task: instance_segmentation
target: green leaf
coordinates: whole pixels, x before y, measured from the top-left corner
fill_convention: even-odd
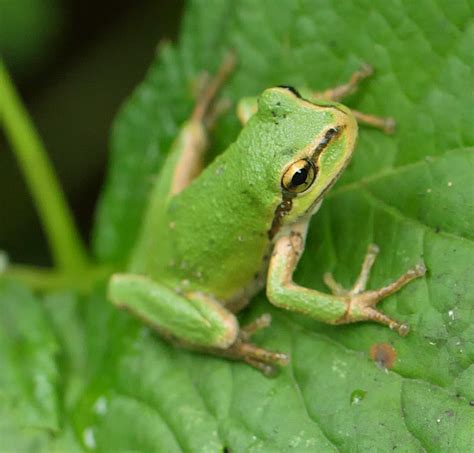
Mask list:
[[[95,235],[95,252],[101,261],[124,263],[137,235],[150,187],[177,130],[193,108],[192,86],[201,70],[215,70],[227,48],[236,49],[240,66],[224,92],[232,99],[258,94],[263,88],[284,83],[323,89],[343,82],[364,62],[370,62],[377,71],[346,104],[358,110],[397,118],[397,133],[391,137],[361,126],[358,150],[353,161],[311,224],[306,250],[295,277],[298,283],[323,290],[322,274],[329,269],[347,287],[354,281],[369,242],[377,243],[382,248],[369,284],[372,289],[389,282],[415,264],[423,261],[429,270],[426,275],[380,304],[387,314],[410,323],[411,333],[404,339],[384,327],[367,323],[341,327],[328,326],[272,308],[261,294],[243,316],[249,320],[266,310],[273,314],[274,324],[257,338],[260,345],[292,353],[292,361],[276,379],[266,379],[250,367],[171,348],[126,314],[114,313],[98,292],[96,303],[91,303],[85,333],[93,359],[93,374],[77,409],[74,424],[76,432],[91,435],[97,447],[171,451],[214,451],[225,446],[234,451],[325,451],[340,450],[467,451],[472,448],[474,385],[474,280],[474,214],[474,132],[472,121],[474,75],[472,53],[474,32],[473,1],[424,0],[417,2],[356,0],[349,2],[283,0],[276,2],[198,0],[190,1],[178,46],[164,46],[146,78],[122,110],[113,130],[111,167],[99,209]],[[217,125],[212,155],[232,142],[240,127],[230,113]],[[370,351],[387,348],[395,360],[389,371],[372,360]]]
[[[63,386],[71,378],[61,365],[60,356],[72,356],[66,348],[61,348],[42,302],[27,289],[19,284],[0,281],[0,363],[2,368],[0,375],[0,451],[30,452],[81,451],[79,444],[67,421],[66,414],[62,407]],[[55,311],[57,319],[67,305],[70,297],[63,294]],[[75,341],[73,325],[62,323],[63,329],[68,329]],[[81,344],[76,341],[75,348],[81,348]]]
[[[21,426],[54,431],[59,428],[58,411],[58,370],[55,358],[57,351],[57,344],[37,299],[26,289],[18,285],[0,282],[0,307],[1,311],[0,324],[0,363],[2,363],[2,373],[0,373],[0,396],[5,403],[11,405],[18,417],[22,421]]]

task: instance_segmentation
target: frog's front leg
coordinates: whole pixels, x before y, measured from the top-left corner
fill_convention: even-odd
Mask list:
[[[363,64],[360,69],[352,73],[348,81],[344,84],[321,91],[314,91],[311,96],[316,99],[321,99],[329,101],[338,102],[342,100],[345,97],[355,92],[362,81],[369,77],[373,75],[374,71],[372,66],[368,64]]]
[[[236,317],[210,295],[198,292],[180,293],[145,276],[132,274],[115,274],[111,279],[108,289],[108,298],[119,308],[124,309],[143,321],[170,341],[183,347],[246,362],[266,374],[271,374],[275,369],[274,364],[282,365],[288,362],[286,354],[264,350],[250,343],[250,339],[254,332],[268,326],[270,322],[268,315],[264,315],[249,325],[240,329]]]
[[[366,64],[352,74],[348,82],[338,86],[321,91],[310,90],[303,88],[295,90],[298,94],[300,91],[303,96],[313,102],[317,103],[318,99],[331,102],[339,102],[345,97],[355,92],[362,81],[373,74],[373,69],[371,65]],[[396,124],[394,119],[390,117],[381,117],[365,113],[351,109],[352,113],[359,123],[365,124],[379,129],[388,134],[394,133]],[[257,111],[257,98],[249,97],[245,97],[240,100],[237,106],[237,115],[241,123],[245,125],[253,114]]]
[[[338,102],[347,96],[353,93],[357,90],[360,83],[365,79],[373,75],[374,71],[372,66],[368,64],[364,64],[361,68],[353,73],[347,82],[341,85],[321,91],[315,91],[310,94],[310,99],[316,100],[320,99],[334,102]],[[351,109],[351,111],[359,123],[363,123],[382,130],[386,133],[389,134],[394,133],[396,124],[394,119],[390,117],[381,117],[365,113]]]
[[[293,272],[303,251],[305,230],[296,225],[289,234],[281,237],[276,242],[270,263],[267,284],[267,293],[269,300],[275,305],[293,311],[305,314],[317,320],[332,324],[341,324],[369,320],[383,324],[396,331],[402,336],[408,334],[408,326],[390,318],[374,308],[379,301],[399,290],[410,281],[425,274],[425,267],[421,264],[408,271],[395,281],[380,289],[365,291],[366,284],[372,264],[378,251],[374,245],[370,246],[359,277],[351,290],[345,290],[333,280],[332,276],[326,274],[325,281],[333,291],[333,296],[296,285],[292,280]]]

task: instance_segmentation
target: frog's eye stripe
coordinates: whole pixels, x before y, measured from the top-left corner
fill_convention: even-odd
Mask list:
[[[316,178],[317,171],[312,162],[305,159],[302,159],[295,162],[287,169],[282,178],[282,182],[281,182],[283,189],[291,193],[300,193],[309,188]]]
[[[319,156],[322,152],[327,146],[333,138],[337,137],[339,135],[343,128],[342,126],[338,126],[336,127],[332,127],[327,130],[323,138],[316,148],[315,149],[310,159],[314,162],[316,162]]]
[[[300,93],[293,87],[288,85],[279,85],[278,88],[283,88],[288,90],[294,94],[297,97],[301,99],[302,99],[302,97]]]

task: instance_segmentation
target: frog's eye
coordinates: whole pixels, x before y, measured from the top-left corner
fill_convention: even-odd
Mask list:
[[[314,181],[317,173],[313,164],[309,161],[305,159],[302,159],[295,162],[287,169],[282,178],[282,187],[286,190],[293,193],[299,193],[304,192],[308,188],[309,188]]]

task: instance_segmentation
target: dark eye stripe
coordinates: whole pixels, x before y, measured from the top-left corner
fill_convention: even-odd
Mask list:
[[[321,153],[325,149],[332,139],[339,135],[343,128],[344,127],[338,126],[337,126],[327,130],[323,138],[316,148],[315,149],[311,158],[312,161],[316,163],[316,161]]]

